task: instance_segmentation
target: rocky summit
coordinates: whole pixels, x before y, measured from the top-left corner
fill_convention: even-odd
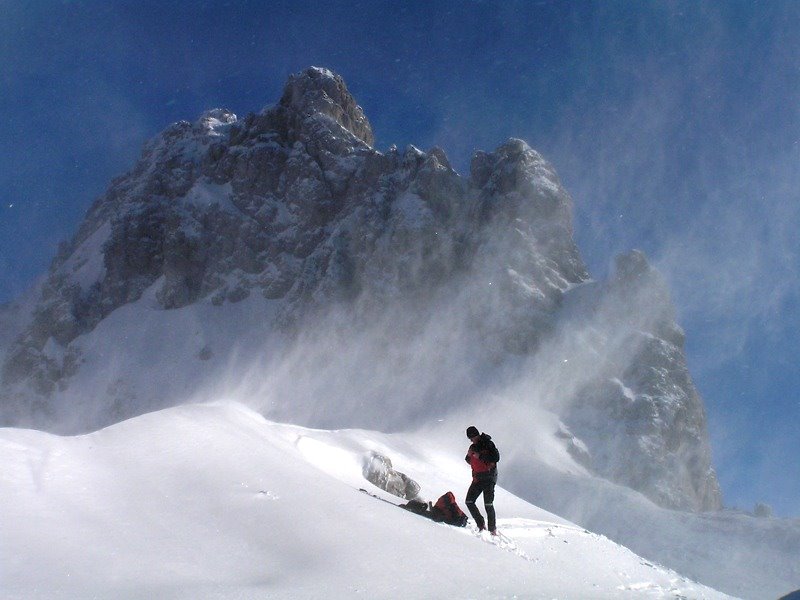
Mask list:
[[[639,251],[620,257],[609,281],[592,280],[572,236],[572,201],[551,164],[522,140],[511,139],[492,152],[476,152],[467,177],[455,172],[441,148],[378,151],[369,121],[339,75],[316,67],[291,76],[278,103],[241,119],[227,110],[214,109],[192,122],[176,122],[145,146],[140,160],[93,204],[74,237],[62,246],[28,311],[6,309],[0,316],[14,336],[3,336],[0,411],[3,425],[33,426],[58,431],[87,429],[161,407],[246,385],[249,393],[264,398],[263,411],[271,416],[314,426],[398,429],[424,423],[460,406],[487,405],[512,390],[515,401],[552,410],[562,422],[555,435],[583,469],[639,491],[663,506],[692,510],[717,509],[722,503],[711,461],[703,405],[687,369],[681,332],[664,282]]]

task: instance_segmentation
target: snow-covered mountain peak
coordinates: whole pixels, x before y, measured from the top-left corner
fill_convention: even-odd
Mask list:
[[[632,281],[655,273],[651,265],[650,265],[644,252],[640,250],[634,249],[627,253],[618,255],[615,259],[614,264],[615,267],[614,272],[615,280],[622,281]]]
[[[301,72],[291,75],[278,105],[298,113],[306,118],[324,115],[332,119],[347,131],[351,133],[359,140],[370,147],[374,142],[374,135],[370,124],[362,109],[349,92],[343,78],[327,69],[316,67],[311,67]]]
[[[675,321],[675,310],[667,284],[663,277],[649,262],[644,251],[634,249],[629,252],[615,256],[614,268],[609,285],[609,296],[615,300],[616,311],[622,321],[649,334],[668,340],[675,345],[682,348],[684,341],[683,331]],[[633,310],[634,305],[647,307],[647,310]]]
[[[480,190],[484,196],[504,199],[507,215],[513,217],[522,216],[527,219],[546,220],[556,223],[563,228],[566,236],[571,238],[573,205],[571,198],[562,185],[552,165],[539,153],[522,140],[511,138],[492,153],[478,151],[473,155],[470,171],[470,185]]]
[[[199,128],[212,137],[223,137],[228,131],[231,125],[237,122],[237,116],[228,109],[217,108],[206,111],[199,117],[194,126],[195,128]]]
[[[411,427],[518,380],[527,381],[529,364],[537,362],[569,383],[536,392],[559,396],[566,407],[580,395],[600,406],[599,428],[609,425],[603,402],[620,394],[607,380],[617,378],[635,395],[639,390],[626,377],[626,370],[658,355],[639,356],[636,345],[615,348],[607,369],[587,369],[585,378],[552,363],[547,348],[555,343],[574,290],[590,278],[572,236],[572,201],[551,164],[524,141],[512,138],[492,152],[476,152],[468,181],[453,170],[443,149],[378,152],[371,146],[370,124],[338,75],[314,66],[290,77],[279,104],[241,119],[220,108],[172,125],[147,145],[140,161],[95,203],[80,230],[55,261],[31,321],[4,357],[1,413],[14,422],[59,423],[58,417],[94,425],[204,395],[215,382],[244,380],[259,390],[270,387],[272,417],[313,425],[383,427],[390,430]],[[595,468],[616,479],[624,476],[614,468],[622,453],[600,435],[592,435]],[[697,427],[679,436],[690,454],[681,458],[709,466],[703,420],[696,418]],[[630,480],[641,486],[672,485],[667,465],[654,471],[648,463],[641,468],[650,478]],[[698,506],[692,486],[654,497]],[[151,343],[166,331],[191,336],[197,343]],[[574,363],[601,350],[587,342],[572,350]],[[268,349],[288,345],[258,369],[252,366]],[[142,324],[134,338],[120,316],[125,314]],[[578,318],[581,327],[595,328],[589,307]],[[153,372],[143,373],[136,362],[157,357]],[[180,386],[167,364],[186,365]],[[688,393],[687,414],[701,410],[699,399]],[[638,314],[642,307],[621,293],[627,311]],[[614,286],[589,288],[609,299]],[[659,435],[674,434],[673,423],[663,422]],[[203,314],[196,327],[178,320]],[[234,374],[252,369],[263,375],[252,378]],[[320,367],[309,371],[305,363],[311,355]],[[233,314],[242,327],[228,327]],[[672,344],[678,361],[683,350]]]
[[[181,121],[174,123],[146,144],[143,153],[143,159],[155,165],[167,161],[191,160],[199,161],[207,150],[208,145],[212,142],[227,136],[232,125],[237,122],[237,116],[227,109],[217,108],[206,111],[193,122]]]

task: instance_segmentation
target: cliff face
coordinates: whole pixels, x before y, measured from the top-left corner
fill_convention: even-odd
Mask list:
[[[291,77],[278,104],[240,120],[227,110],[210,110],[193,123],[177,122],[148,144],[133,170],[112,182],[106,194],[95,202],[74,238],[62,247],[51,268],[32,317],[4,356],[0,397],[4,422],[46,426],[61,414],[85,409],[73,401],[78,383],[98,357],[96,337],[114,335],[110,317],[124,308],[148,303],[163,324],[197,306],[210,316],[193,326],[209,339],[225,340],[220,323],[247,301],[247,313],[264,338],[281,337],[286,351],[301,338],[335,348],[317,358],[352,385],[335,387],[322,374],[304,411],[290,405],[275,410],[285,418],[330,424],[393,427],[421,421],[500,380],[506,381],[560,332],[564,322],[590,325],[599,313],[614,321],[614,344],[605,333],[582,343],[578,352],[602,356],[602,364],[563,401],[563,420],[587,448],[580,460],[596,473],[638,489],[664,505],[696,509],[719,507],[719,492],[711,466],[702,403],[691,382],[667,290],[639,252],[621,259],[614,280],[602,285],[591,282],[572,236],[572,202],[551,165],[523,141],[511,139],[492,153],[476,152],[467,178],[453,171],[443,150],[376,151],[371,125],[340,77],[324,69],[310,68]],[[102,419],[119,418],[182,400],[174,395],[144,397],[131,382],[121,403],[119,378],[92,402],[114,408]],[[225,353],[227,370],[236,367],[230,339],[198,349],[195,363],[164,357],[197,372],[196,381]],[[363,406],[383,406],[380,423],[365,422]],[[354,337],[367,357],[354,361],[341,357],[356,355]],[[379,385],[362,373],[386,372]],[[297,372],[311,378],[306,356]],[[114,345],[124,354],[128,336]]]
[[[640,491],[665,506],[689,510],[721,509],[721,492],[711,461],[704,406],[689,374],[684,351],[684,333],[675,322],[674,309],[664,282],[640,251],[617,257],[615,274],[599,295],[601,303],[593,306],[605,322],[613,325],[613,334],[589,344],[599,357],[596,377],[579,389],[565,416],[573,432],[592,449],[591,468],[606,477]]]

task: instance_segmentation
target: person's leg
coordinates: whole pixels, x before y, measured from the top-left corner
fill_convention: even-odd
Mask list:
[[[487,482],[483,489],[484,502],[488,521],[488,528],[490,532],[495,532],[496,528],[496,516],[493,503],[494,499],[495,486],[494,482]]]
[[[480,531],[485,528],[485,523],[483,517],[477,508],[476,501],[482,490],[482,486],[477,482],[473,482],[469,487],[466,498],[466,504],[469,511],[476,523]]]

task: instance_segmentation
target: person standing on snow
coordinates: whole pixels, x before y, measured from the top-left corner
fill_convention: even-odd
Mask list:
[[[489,531],[494,535],[496,534],[496,516],[493,504],[495,487],[497,480],[497,468],[496,464],[499,460],[499,452],[490,436],[485,433],[480,433],[476,427],[470,426],[465,432],[472,443],[465,458],[466,462],[470,464],[472,471],[472,483],[467,491],[466,504],[480,531],[484,530],[487,525],[476,505],[477,498],[482,494],[486,511]]]

